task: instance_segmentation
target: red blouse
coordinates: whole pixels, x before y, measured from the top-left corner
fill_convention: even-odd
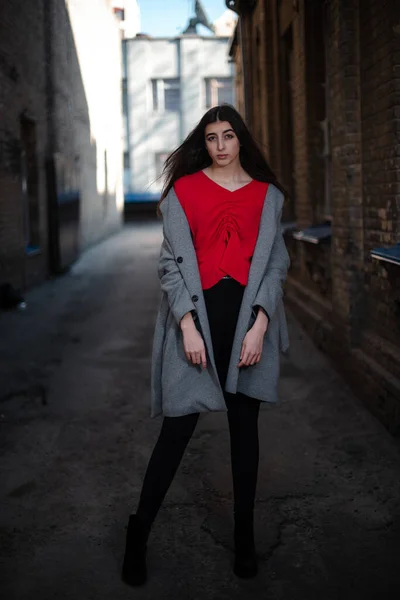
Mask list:
[[[243,285],[247,285],[251,260],[256,244],[261,216],[268,184],[254,180],[235,191],[230,191],[210,179],[202,170],[194,174],[185,176],[175,182],[174,189],[185,213],[191,230],[203,289],[209,289],[227,274]]]

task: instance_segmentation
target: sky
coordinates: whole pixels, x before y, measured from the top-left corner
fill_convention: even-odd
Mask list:
[[[147,33],[152,36],[173,36],[181,33],[188,23],[190,17],[194,16],[194,0],[139,0],[139,4],[141,13],[141,29],[143,33]],[[218,18],[227,8],[224,0],[201,0],[204,8],[208,17],[211,22]],[[202,35],[207,34],[207,30],[199,27],[199,31]]]

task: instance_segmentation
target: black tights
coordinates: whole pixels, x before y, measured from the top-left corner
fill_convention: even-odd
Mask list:
[[[225,393],[231,445],[231,458],[234,496],[234,513],[248,513],[253,511],[257,479],[259,457],[258,420],[260,401],[254,399],[241,394],[231,394]],[[144,481],[137,512],[138,517],[151,527],[178,468],[188,443],[195,429],[200,413],[193,413],[178,417],[164,417],[160,434],[149,462]]]
[[[253,511],[257,479],[259,455],[258,420],[260,401],[241,394],[223,393],[227,409],[231,446],[231,457],[235,514],[244,513],[248,514]],[[147,468],[137,512],[139,518],[151,526],[156,516],[178,468],[188,443],[195,429],[199,416],[198,412],[178,417],[164,417],[160,434]],[[204,291],[204,295],[207,311],[217,372],[222,389],[226,380],[236,325],[245,287],[233,279],[222,279],[214,286]]]

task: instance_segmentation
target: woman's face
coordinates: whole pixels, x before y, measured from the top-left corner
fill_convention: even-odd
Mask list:
[[[237,160],[239,155],[240,147],[239,140],[234,131],[231,125],[228,121],[217,121],[206,126],[205,131],[205,138],[206,148],[214,164],[221,167],[226,166]]]

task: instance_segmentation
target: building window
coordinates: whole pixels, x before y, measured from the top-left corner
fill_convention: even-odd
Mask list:
[[[180,110],[180,82],[178,78],[173,78],[169,79],[152,79],[152,98],[153,110],[157,112],[176,112]]]
[[[165,162],[170,154],[171,154],[171,151],[162,151],[164,152],[159,152],[155,154],[155,166],[156,178],[158,179],[162,174],[164,168]]]
[[[36,125],[34,121],[23,116],[20,121],[22,149],[21,156],[22,178],[22,185],[24,208],[24,226],[25,248],[28,253],[37,251],[40,246],[40,218],[39,195],[39,185],[36,140]]]
[[[210,108],[224,103],[233,104],[233,77],[221,77],[217,78],[205,78],[205,85],[206,107]]]
[[[113,10],[115,15],[116,16],[118,20],[123,21],[125,20],[125,11],[124,9],[115,7]]]

